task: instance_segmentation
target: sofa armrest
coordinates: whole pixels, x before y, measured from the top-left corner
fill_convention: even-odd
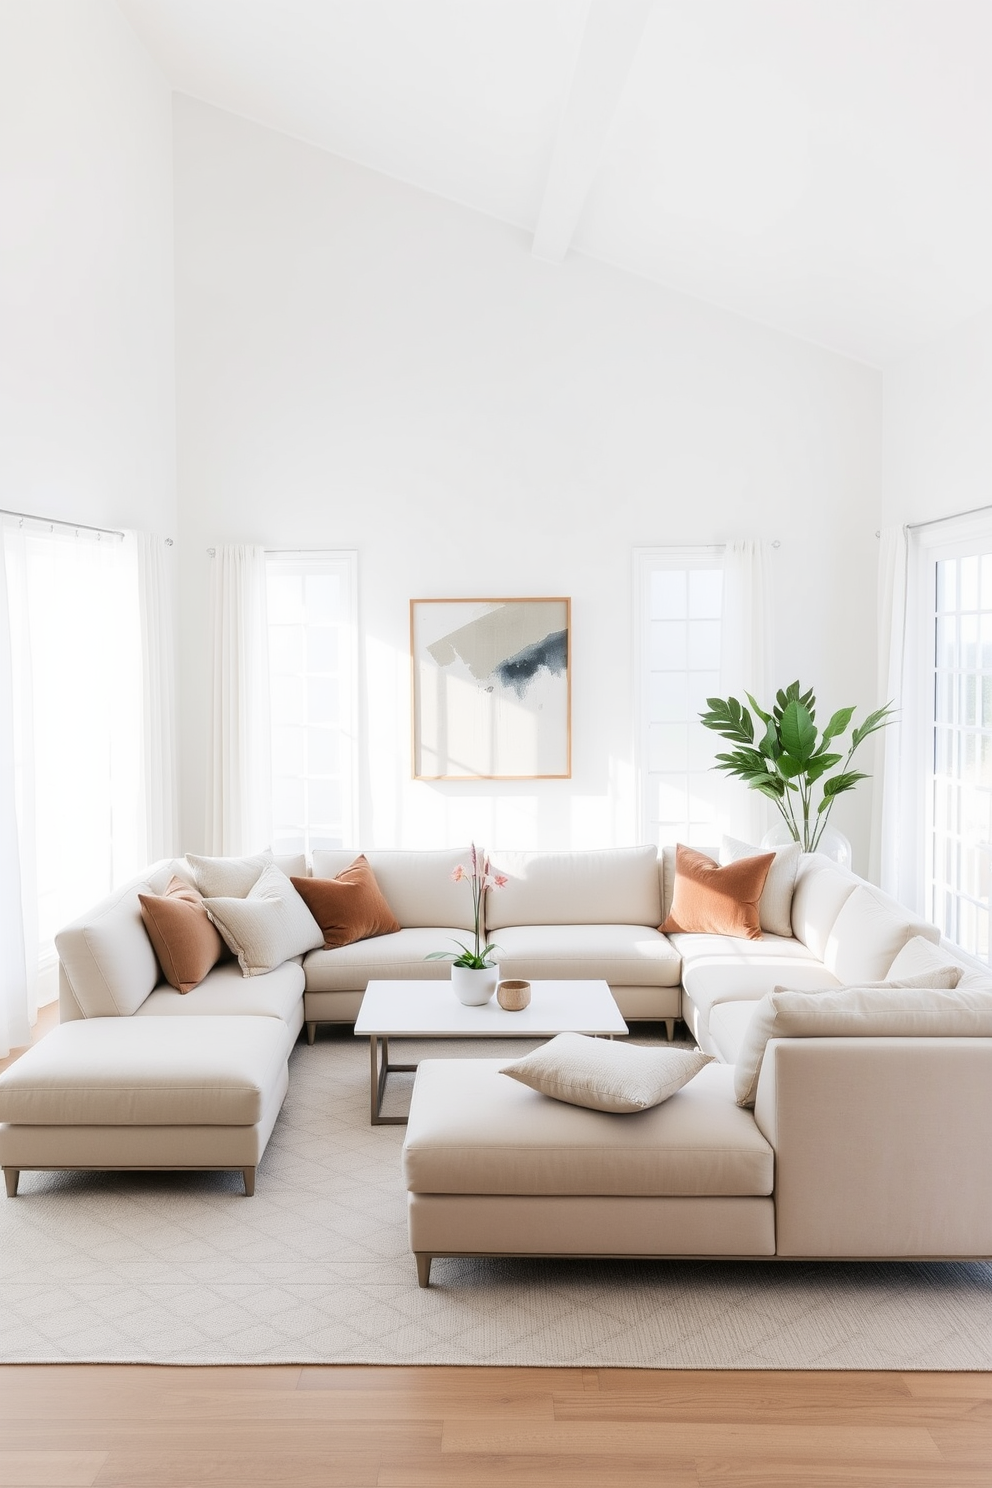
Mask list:
[[[987,1157],[992,1118],[992,1038],[898,1038],[785,1038],[768,1043],[758,1085],[755,1112],[756,1123],[776,1152],[775,1182],[777,1254],[788,1256],[853,1257],[986,1257],[992,1255],[992,1180]]]

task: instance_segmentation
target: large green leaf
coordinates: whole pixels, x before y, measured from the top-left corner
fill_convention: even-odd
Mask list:
[[[780,775],[789,780],[793,780],[805,774],[807,767],[804,761],[794,759],[789,753],[783,753],[776,759],[775,764],[776,769]]]
[[[754,750],[739,749],[731,752],[721,753],[716,756],[717,767],[745,777],[758,772],[766,774],[763,757]]]
[[[771,760],[775,760],[783,752],[778,730],[773,719],[768,719],[765,733],[757,745],[762,755]]]
[[[700,719],[704,726],[734,741],[749,744],[754,740],[754,725],[750,714],[736,698],[730,697],[726,699],[707,698],[708,711],[700,714]]]
[[[770,723],[771,719],[771,715],[763,710],[751,693],[745,693],[753,711],[766,725]]]
[[[827,771],[840,762],[843,757],[840,753],[824,754],[817,753],[806,765],[806,775],[809,782],[814,783],[822,777]]]
[[[831,739],[843,734],[849,725],[855,711],[854,707],[846,707],[838,710],[834,713],[823,731],[823,740],[824,744]]]
[[[818,809],[821,813],[828,808],[836,796],[852,789],[861,780],[869,777],[863,772],[851,771],[838,774],[823,783],[823,797]]]
[[[816,749],[817,735],[816,726],[807,709],[798,699],[791,699],[784,709],[780,727],[780,732],[783,746],[793,760],[804,763],[810,759]]]

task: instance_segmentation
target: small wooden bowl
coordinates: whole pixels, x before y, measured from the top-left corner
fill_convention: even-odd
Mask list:
[[[500,1006],[505,1010],[513,1012],[525,1009],[531,1001],[531,985],[529,981],[509,979],[499,982],[497,989],[497,1000]]]

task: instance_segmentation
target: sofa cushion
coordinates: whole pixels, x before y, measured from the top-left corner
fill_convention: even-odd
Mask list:
[[[151,891],[147,881],[139,880],[126,884],[109,895],[91,910],[57,933],[55,943],[62,966],[79,1007],[86,1018],[129,1016],[135,1012],[159,981],[160,968],[142,918],[139,893]]]
[[[821,853],[801,854],[797,871],[792,907],[792,934],[805,944],[816,959],[823,961],[831,931],[841,908],[860,881],[852,874]]]
[[[187,853],[187,862],[192,873],[195,885],[205,898],[217,897],[244,898],[258,880],[263,870],[274,862],[270,849],[261,853],[244,857],[206,857]]]
[[[306,956],[304,963],[307,992],[364,991],[369,979],[450,980],[450,963],[446,961],[426,961],[430,952],[448,950],[457,955],[454,939],[466,940],[466,932],[456,927],[442,928],[415,927],[332,949],[316,949]]]
[[[180,993],[186,994],[199,984],[224,953],[224,942],[209,918],[200,892],[174,876],[161,895],[138,893],[141,915],[166,981]]]
[[[277,1086],[291,1047],[290,1033],[278,1018],[197,1019],[195,1025],[184,1019],[109,1018],[74,1021],[58,1026],[0,1076],[0,1120],[16,1124],[121,1126],[164,1125],[253,1125],[261,1116],[269,1093]]]
[[[766,1046],[769,1039],[792,1037],[992,1037],[992,992],[966,991],[918,985],[930,974],[923,974],[910,986],[846,987],[838,991],[809,994],[781,989],[763,998],[755,1008],[736,1063],[735,1092],[739,1105],[753,1107]]]
[[[754,1001],[786,982],[794,988],[811,991],[837,988],[842,984],[799,940],[765,936],[759,941],[744,941],[727,937],[692,935],[674,935],[671,941],[682,957],[683,1014],[694,1036],[706,1052],[714,1052],[709,1033],[709,1022],[714,1006],[727,1001]]]
[[[750,1114],[734,1104],[732,1069],[711,1062],[672,1099],[637,1114],[620,1117],[551,1100],[500,1074],[501,1059],[439,1059],[422,1061],[417,1070],[403,1155],[407,1188],[416,1193],[663,1196],[752,1196],[772,1193],[774,1154]]]
[[[949,979],[939,984],[951,987],[958,986],[969,968],[945,948],[921,936],[913,936],[900,950],[886,972],[886,980],[895,980],[927,972],[937,972]],[[988,970],[985,977],[992,986],[992,970]]]
[[[300,960],[286,961],[269,972],[248,978],[244,977],[236,960],[228,960],[214,968],[198,986],[185,995],[164,984],[156,988],[137,1011],[137,1016],[237,1016],[244,1015],[277,1017],[295,1031],[300,1026],[305,977]]]
[[[729,1001],[717,1004],[710,1010],[708,1024],[709,1042],[718,1058],[726,1064],[733,1065],[737,1063],[752,1015],[759,1001]]]
[[[244,976],[253,976],[268,972],[290,958],[304,953],[324,943],[322,932],[290,880],[271,862],[244,898],[230,897],[207,897],[204,902],[207,912],[238,959]]]
[[[427,850],[366,850],[364,854],[379,887],[399,925],[405,928],[440,926],[454,926],[460,931],[471,930],[473,925],[472,897],[468,884],[453,881],[452,875],[457,866],[470,864],[471,849],[467,846],[461,849]],[[334,878],[355,861],[357,850],[314,850],[312,857],[313,877]]]
[[[537,979],[602,979],[612,984],[655,986],[678,986],[682,960],[670,941],[654,928],[622,924],[554,925],[527,925],[494,931],[497,949],[493,954],[504,976]]]
[[[651,845],[609,849],[553,852],[492,852],[492,869],[507,876],[507,884],[486,896],[486,923],[490,936],[507,926],[540,925],[622,924],[657,927],[661,918],[660,886],[657,849]]]
[[[685,1086],[712,1058],[689,1048],[644,1047],[565,1031],[529,1054],[502,1067],[501,1073],[553,1099],[581,1107],[620,1114],[639,1112],[664,1102]]]
[[[792,842],[772,849],[774,855],[766,877],[759,904],[759,920],[762,931],[786,937],[792,937],[791,909],[797,871],[802,850],[799,842]],[[719,863],[724,865],[744,859],[762,855],[763,850],[725,835],[720,844]]]
[[[325,949],[349,944],[355,941],[398,931],[401,927],[378,886],[374,875],[364,855],[360,855],[357,859],[333,879],[293,876],[291,881],[320,927]]]
[[[920,920],[904,907],[868,884],[859,883],[841,907],[828,937],[823,959],[826,966],[846,985],[884,979],[897,954],[909,939],[919,936],[937,941],[940,931]]]
[[[679,843],[676,849],[676,877],[671,910],[659,929],[666,933],[710,933],[751,940],[761,939],[758,906],[773,854],[739,860],[721,868],[703,853]]]

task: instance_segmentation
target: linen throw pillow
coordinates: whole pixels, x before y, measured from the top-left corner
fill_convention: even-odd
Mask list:
[[[244,976],[262,975],[290,959],[323,945],[323,935],[313,916],[287,876],[273,864],[268,865],[245,897],[211,897],[204,900],[206,911],[239,962]]]
[[[767,933],[792,938],[791,906],[802,848],[798,842],[792,842],[773,849],[773,860],[769,868],[759,903],[759,920],[761,929]],[[721,866],[760,855],[763,850],[725,835],[721,842],[719,859]]]
[[[735,1069],[735,1096],[739,1106],[753,1108],[767,1041],[779,1037],[992,1036],[992,992],[956,991],[957,977],[935,971],[897,981],[818,992],[799,992],[777,987],[757,1003],[745,1032]]]
[[[380,889],[364,853],[333,879],[297,877],[291,875],[291,882],[307,906],[322,932],[324,947],[332,949],[370,938],[399,931],[401,927]]]
[[[223,941],[208,916],[201,893],[174,875],[161,895],[139,893],[138,898],[143,922],[164,975],[169,984],[182,994],[188,993],[199,984],[224,953]]]
[[[209,857],[187,854],[186,860],[191,870],[195,885],[204,897],[245,897],[256,883],[264,869],[273,862],[273,853],[267,849],[261,853],[244,857]]]
[[[756,940],[761,938],[759,903],[774,853],[751,857],[720,867],[706,855],[679,843],[676,849],[676,874],[670,914],[659,928],[663,933],[704,933]]]
[[[690,1081],[714,1057],[692,1050],[673,1048],[648,1048],[568,1032],[557,1035],[535,1051],[503,1067],[500,1072],[556,1100],[591,1109],[613,1113],[635,1113],[664,1102]]]

